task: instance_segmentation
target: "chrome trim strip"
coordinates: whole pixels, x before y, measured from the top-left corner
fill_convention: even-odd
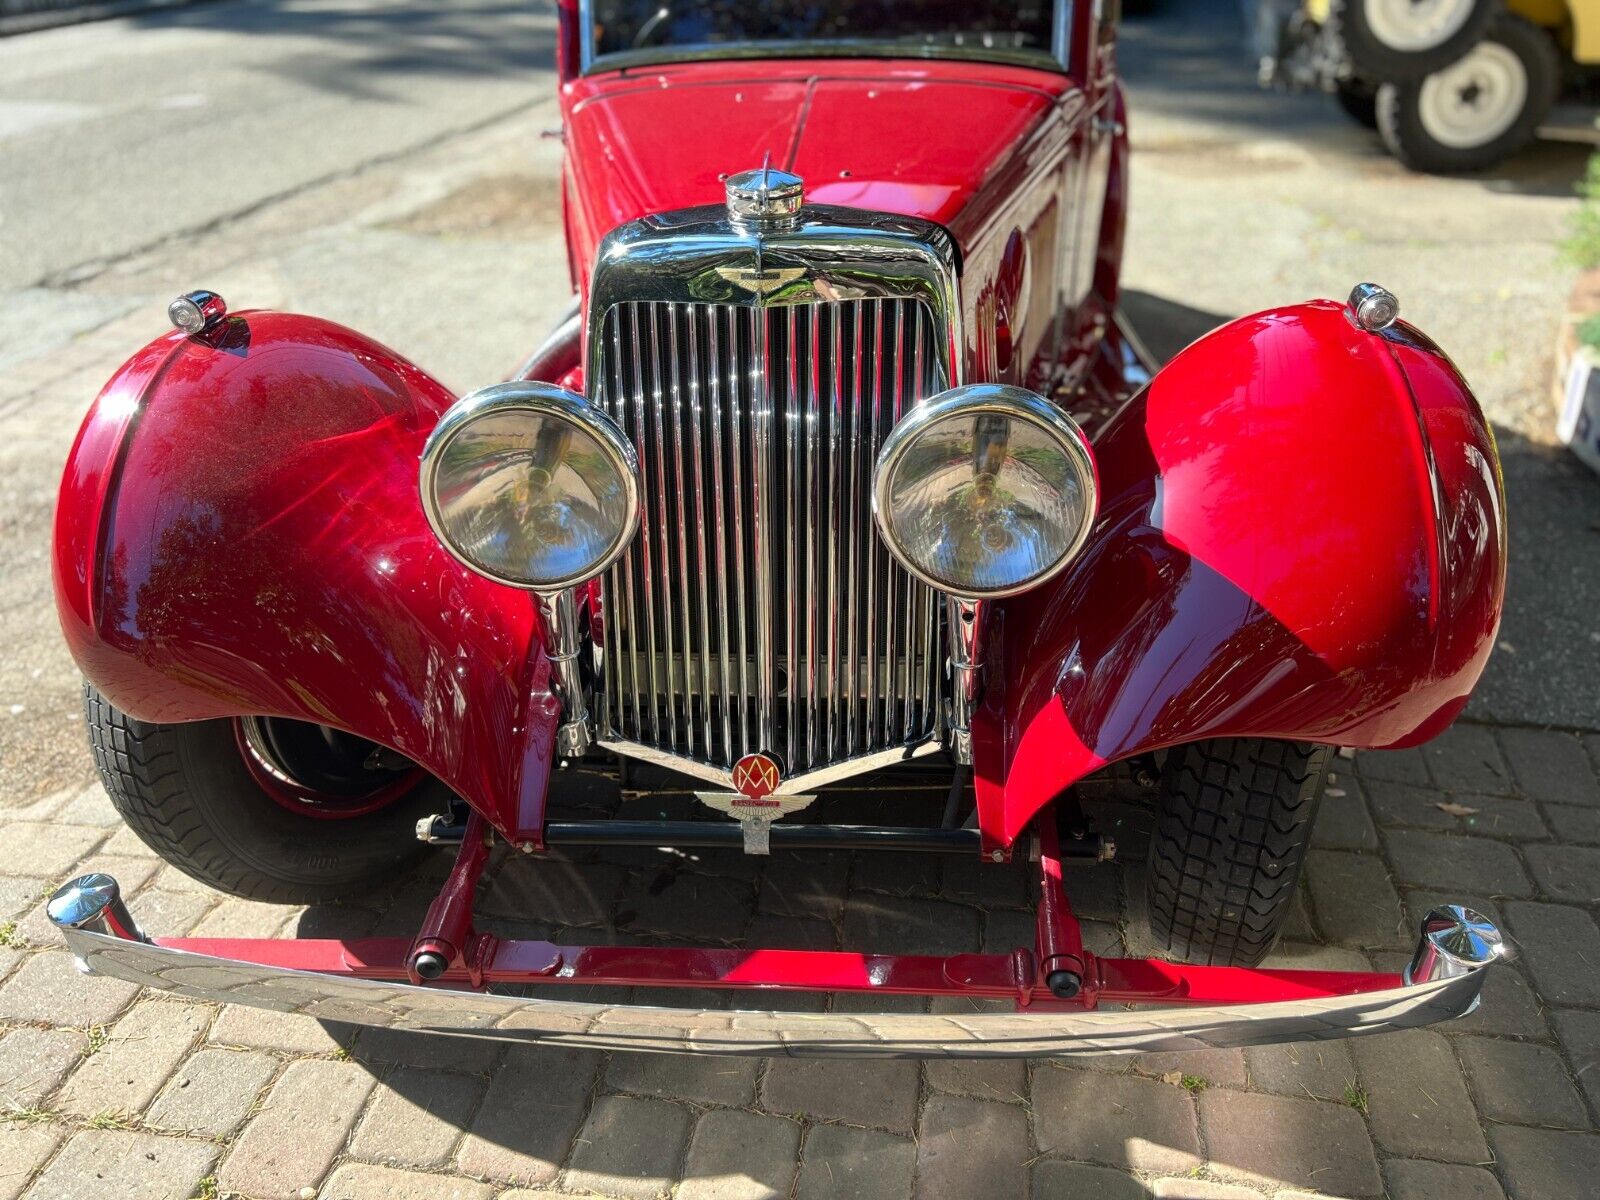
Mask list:
[[[893,747],[827,765],[816,770],[782,780],[775,794],[782,795],[802,794],[820,787],[865,773],[941,752],[943,744],[932,736],[913,744]],[[599,739],[598,745],[615,753],[676,771],[681,774],[716,784],[734,792],[731,770],[684,757],[659,748],[612,736]]]
[[[1055,0],[1052,54],[1061,69],[1070,71],[1071,67],[1070,58],[1073,20],[1074,16],[1074,0]],[[591,0],[583,0],[584,5],[588,4]]]
[[[62,928],[69,949],[88,972],[191,998],[301,1014],[317,1020],[517,1042],[533,1042],[615,1049],[737,1055],[983,1058],[1145,1053],[1340,1039],[1426,1025],[1467,1014],[1482,995],[1483,970],[1382,991],[1288,1002],[1207,1007],[1036,1013],[799,1013],[677,1009],[488,994],[340,977],[210,957],[82,929]]]

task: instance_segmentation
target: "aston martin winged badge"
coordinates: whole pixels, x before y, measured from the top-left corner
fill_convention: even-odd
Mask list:
[[[770,853],[770,828],[776,820],[804,808],[815,800],[815,795],[777,795],[776,790],[781,780],[781,772],[776,761],[765,753],[752,753],[742,757],[734,766],[731,774],[736,793],[696,792],[697,798],[710,807],[740,821],[743,828],[745,853],[765,855]]]
[[[804,267],[760,269],[733,267],[718,267],[715,272],[723,279],[739,288],[763,296],[768,295],[801,278],[805,273]]]

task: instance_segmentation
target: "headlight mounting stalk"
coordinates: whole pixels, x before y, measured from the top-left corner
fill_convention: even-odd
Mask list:
[[[950,705],[950,749],[957,763],[968,765],[972,763],[971,730],[972,716],[981,700],[983,681],[983,622],[987,606],[979,601],[946,595],[946,604],[952,691]]]
[[[593,743],[594,737],[580,662],[583,644],[578,621],[575,588],[567,588],[555,593],[537,593],[537,600],[546,635],[546,650],[562,700],[562,722],[557,731],[557,753],[560,758],[574,760],[583,758]]]

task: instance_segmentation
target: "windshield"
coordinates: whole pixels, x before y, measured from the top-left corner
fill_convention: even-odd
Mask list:
[[[1018,3],[999,0],[679,0],[590,0],[592,58],[640,60],[803,53],[1039,59],[1051,57],[1055,3],[1051,0]]]

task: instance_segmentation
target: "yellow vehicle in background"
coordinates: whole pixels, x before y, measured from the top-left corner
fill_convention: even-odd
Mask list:
[[[1349,115],[1377,129],[1389,151],[1413,170],[1444,173],[1485,169],[1516,153],[1538,135],[1600,142],[1591,76],[1600,64],[1600,0],[1262,0],[1258,25],[1264,82],[1333,92]]]

